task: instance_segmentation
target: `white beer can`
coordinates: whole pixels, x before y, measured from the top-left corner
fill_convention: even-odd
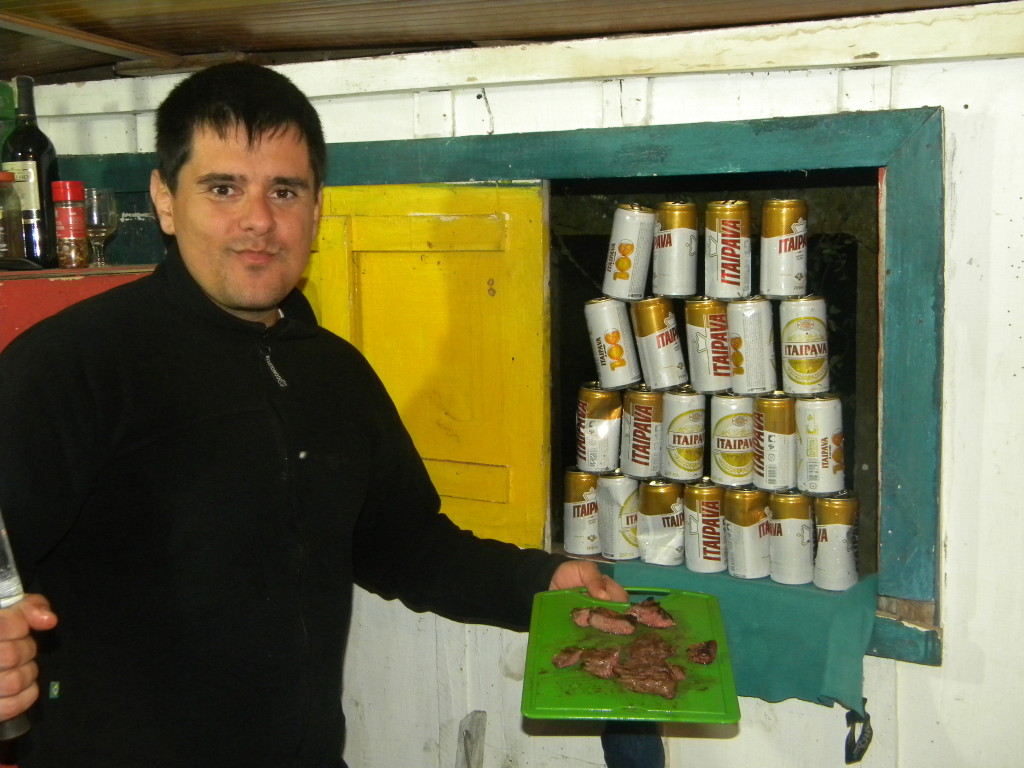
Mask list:
[[[688,385],[665,391],[662,395],[662,441],[661,475],[666,478],[686,482],[698,481],[703,477],[705,446],[706,396],[696,392]]]
[[[639,558],[636,529],[639,504],[638,495],[638,480],[627,477],[617,472],[599,475],[597,483],[599,534],[602,556],[611,560],[625,560]]]
[[[727,306],[727,320],[731,351],[731,390],[737,394],[757,394],[775,391],[777,384],[771,303],[761,296],[748,299],[729,302]]]
[[[583,306],[599,380],[602,387],[611,390],[624,389],[640,381],[642,376],[627,307],[624,302],[608,298],[590,300]]]
[[[654,480],[641,482],[639,489],[639,512],[637,526],[637,540],[641,559],[646,563],[668,566],[680,565],[684,559],[684,534],[685,530],[684,491],[682,484]]]
[[[731,384],[731,365],[726,303],[721,301],[703,297],[685,302],[685,316],[687,351],[689,362],[690,384],[696,391],[707,394],[727,391]]]
[[[651,390],[661,390],[687,383],[688,377],[681,343],[671,299],[655,296],[632,303],[630,309],[644,382]]]
[[[657,226],[654,239],[652,263],[652,292],[657,296],[686,297],[697,295],[698,237],[696,206],[692,203],[676,202],[664,202],[657,207]]]
[[[620,447],[620,461],[619,468],[624,475],[640,479],[654,478],[660,473],[662,425],[662,393],[654,392],[644,385],[638,385],[626,391],[623,397],[622,437]]]
[[[770,552],[770,575],[772,580],[784,584],[805,584],[812,582],[814,571],[814,525],[811,513],[811,498],[794,491],[770,493],[768,502],[771,521]]]
[[[769,199],[764,202],[762,210],[759,293],[770,298],[777,299],[801,296],[806,293],[807,271],[807,205],[805,200],[795,199]]]
[[[601,551],[599,532],[599,524],[597,490],[598,475],[571,468],[566,470],[564,478],[563,527],[563,545],[566,552],[573,555],[598,555]]]
[[[633,203],[617,205],[614,215],[602,291],[606,296],[627,301],[639,300],[644,296],[651,256],[656,219],[655,210]]]
[[[845,488],[845,474],[844,437],[840,399],[838,395],[829,394],[797,399],[795,408],[797,440],[797,489],[812,496],[825,496],[838,493]]]
[[[751,488],[729,488],[724,491],[723,506],[724,529],[726,534],[727,564],[730,575],[737,578],[756,579],[770,576],[770,530],[767,509],[767,492]]]
[[[783,300],[779,304],[780,326],[781,367],[783,389],[786,393],[798,396],[827,392],[830,386],[829,359],[826,306],[824,299],[819,296],[807,296],[802,298]]]
[[[723,488],[708,482],[703,482],[684,485],[684,507],[686,526],[684,538],[684,561],[687,568],[693,572],[708,573],[721,572],[727,570],[727,553],[723,527],[722,506]]]
[[[752,480],[753,462],[753,440],[752,397],[727,394],[717,394],[711,397],[710,477],[713,482],[725,486],[740,486],[750,484]]]
[[[758,488],[771,491],[786,490],[796,487],[796,471],[797,449],[795,400],[783,394],[777,392],[756,397],[753,401],[753,485]]]
[[[815,499],[814,510],[816,525],[816,548],[813,583],[820,588],[833,591],[841,591],[851,587],[858,582],[857,561],[857,518],[860,504],[853,494],[840,494],[833,497]]]
[[[746,298],[751,295],[751,260],[750,215],[748,202],[740,200],[728,200],[708,203],[705,219],[705,294],[711,298],[726,299]]]
[[[576,424],[577,468],[585,472],[601,473],[617,469],[619,460],[622,413],[621,392],[602,389],[597,381],[581,385],[577,396]]]

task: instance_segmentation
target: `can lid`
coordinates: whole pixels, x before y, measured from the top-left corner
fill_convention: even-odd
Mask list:
[[[4,171],[0,171],[0,182],[13,182],[15,178],[14,174],[10,172]]]
[[[53,198],[55,202],[79,201],[84,201],[84,183],[80,181],[55,181],[51,183],[52,188]]]

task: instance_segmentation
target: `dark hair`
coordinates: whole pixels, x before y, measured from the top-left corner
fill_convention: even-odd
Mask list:
[[[194,132],[199,128],[208,127],[223,137],[236,126],[244,127],[250,143],[293,127],[306,142],[316,186],[323,184],[326,168],[326,148],[319,116],[305,95],[286,77],[268,68],[244,62],[233,62],[214,66],[196,73],[176,85],[158,108],[156,119],[156,142],[158,169],[164,182],[173,193],[176,189],[180,170],[190,157]]]

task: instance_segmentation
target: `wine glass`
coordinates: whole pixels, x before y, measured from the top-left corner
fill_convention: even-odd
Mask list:
[[[91,188],[86,188],[85,199],[86,225],[87,237],[93,253],[92,266],[97,267],[102,267],[106,266],[104,254],[105,243],[109,236],[114,233],[118,225],[118,209],[113,189]]]

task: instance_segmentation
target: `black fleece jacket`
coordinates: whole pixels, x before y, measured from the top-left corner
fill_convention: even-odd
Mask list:
[[[332,767],[339,765],[345,729],[340,704],[342,660],[354,582],[383,596],[460,620],[522,628],[528,621],[532,594],[545,588],[561,558],[472,537],[439,513],[439,500],[410,439],[378,378],[353,346],[318,326],[306,300],[294,291],[281,306],[285,317],[271,328],[237,319],[209,302],[173,251],[152,275],[76,305],[26,331],[0,357],[0,504],[27,587],[47,595],[60,619],[58,629],[40,636],[41,700],[32,713],[36,724],[17,752],[21,768]]]

